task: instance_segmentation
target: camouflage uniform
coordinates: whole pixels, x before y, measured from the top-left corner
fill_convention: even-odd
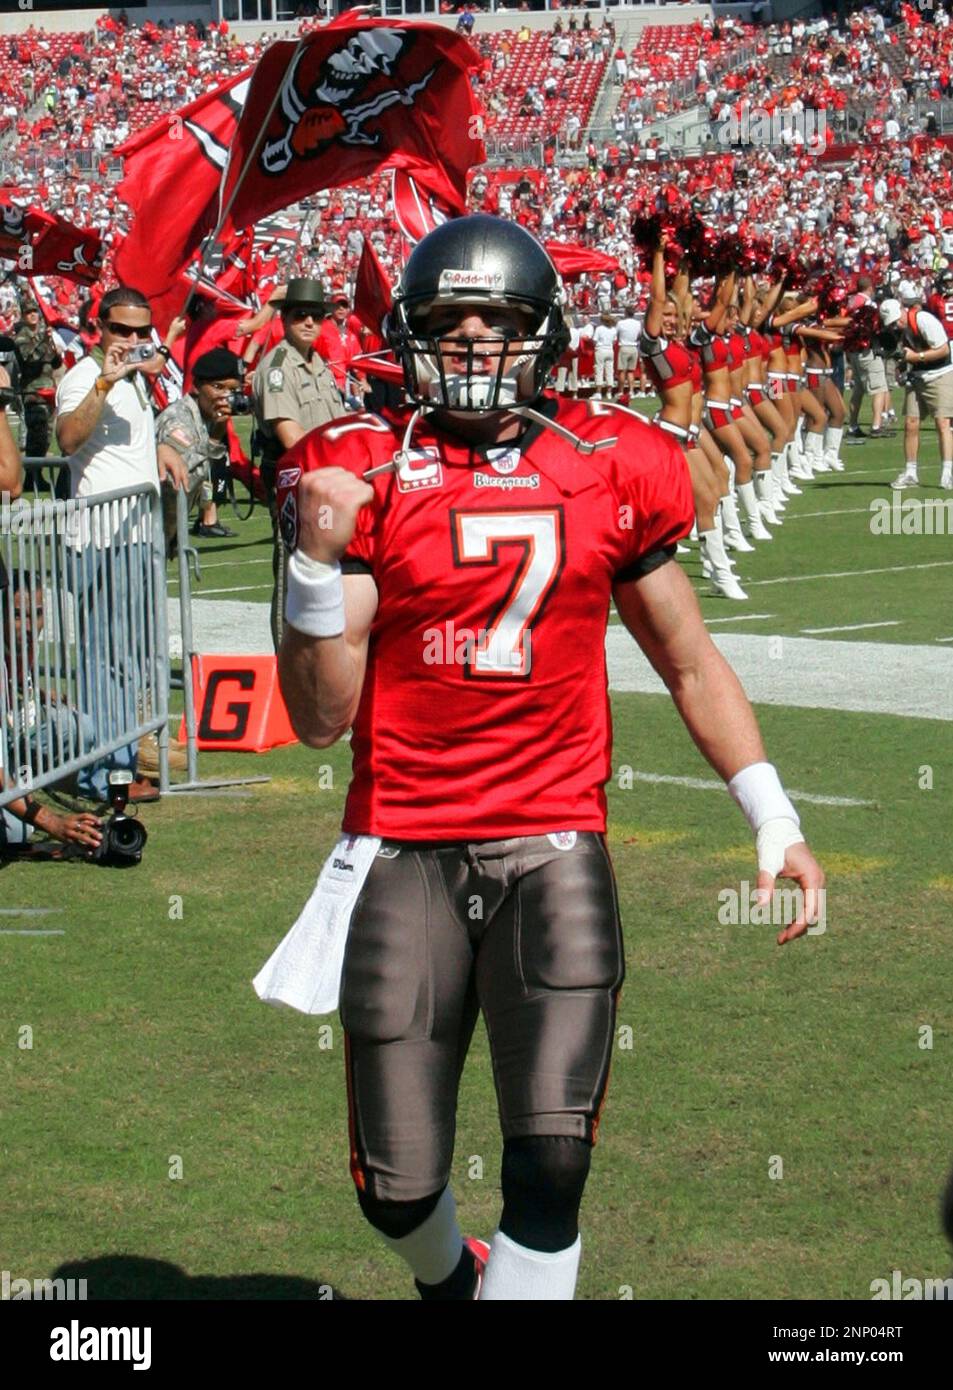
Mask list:
[[[284,341],[263,357],[254,375],[253,394],[257,427],[262,450],[262,479],[266,486],[273,530],[273,571],[275,582],[271,613],[272,636],[277,651],[280,644],[283,627],[284,598],[287,555],[279,533],[275,503],[275,474],[277,462],[285,451],[274,431],[274,421],[284,419],[296,422],[307,432],[347,413],[331,372],[315,349],[307,360],[289,341]]]
[[[37,394],[42,389],[53,390],[55,386],[53,373],[61,364],[62,360],[55,347],[46,325],[42,321],[35,330],[22,323],[13,337],[20,368],[20,386],[24,407],[24,421],[26,429],[25,454],[30,457],[42,457],[47,454],[50,440],[50,405]]]
[[[188,505],[190,510],[197,501],[203,505],[212,502],[212,468],[217,464],[228,464],[227,439],[216,440],[211,437],[197,402],[193,396],[188,395],[166,407],[156,420],[156,446],[164,444],[176,451],[182,458],[188,470]],[[176,534],[176,490],[169,480],[162,483],[162,497],[164,528],[167,547]]]

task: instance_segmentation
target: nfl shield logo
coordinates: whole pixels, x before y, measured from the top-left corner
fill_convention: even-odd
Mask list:
[[[563,831],[550,834],[547,837],[553,846],[558,849],[564,851],[570,850],[575,846],[577,839],[577,832],[567,831]]]
[[[508,449],[497,451],[488,451],[487,457],[493,470],[500,475],[508,475],[513,473],[519,465],[521,455],[519,449]]]

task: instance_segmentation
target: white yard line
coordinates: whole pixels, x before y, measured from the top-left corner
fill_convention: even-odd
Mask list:
[[[633,778],[639,781],[656,784],[676,785],[698,790],[707,790],[726,791],[726,784],[720,780],[708,779],[633,771]],[[791,799],[815,804],[834,806],[873,807],[879,804],[874,801],[787,789]]]
[[[953,647],[932,643],[910,644],[876,641],[873,637],[766,635],[731,629],[712,628],[710,636],[737,675],[749,698],[756,703],[834,711],[884,714],[901,717],[953,721]],[[606,645],[610,691],[666,695],[666,688],[640,649],[622,628],[613,626],[608,629]]]
[[[64,935],[65,931],[61,929],[57,930],[49,929],[0,929],[0,935],[35,936],[41,936]]]
[[[953,560],[907,565],[895,566],[867,569],[792,576],[755,581],[744,580],[748,587],[805,582],[838,578],[862,577],[876,574],[901,572],[953,566]]]
[[[816,635],[829,633],[855,631],[866,629],[901,625],[902,620],[889,620],[851,625],[817,628],[801,629],[801,633],[807,635]]]
[[[953,647],[933,642],[908,644],[845,636],[775,636],[742,632],[732,621],[755,615],[730,613],[725,617],[726,632],[717,619],[710,628],[713,640],[736,671],[751,700],[772,705],[886,714],[903,717],[953,721]],[[196,651],[212,654],[271,654],[269,605],[233,596],[194,602],[192,611]],[[667,695],[664,685],[623,625],[612,623],[607,630],[606,647],[610,690]],[[181,637],[178,631],[178,605],[172,603],[169,612],[171,655],[181,657]]]
[[[785,513],[784,518],[785,522],[792,520],[797,520],[810,518],[856,514],[870,515],[869,507],[862,508],[836,509],[806,513]]]
[[[241,586],[213,589],[193,589],[192,594],[193,600],[199,600],[212,595],[257,591],[269,591],[274,587],[270,583],[261,585]]]
[[[35,917],[52,915],[66,910],[62,908],[0,908],[0,916],[20,916]]]
[[[219,561],[205,561],[199,552],[200,566],[202,570],[219,567],[256,565],[272,564],[272,556],[258,558],[241,558]],[[177,582],[174,578],[170,576],[170,582]]]
[[[735,622],[750,621],[773,618],[774,614],[764,613],[755,613],[742,615],[719,617],[713,616],[705,617],[706,624],[715,623]]]

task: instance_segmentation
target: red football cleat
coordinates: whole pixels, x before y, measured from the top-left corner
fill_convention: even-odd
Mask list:
[[[473,1297],[474,1301],[478,1300],[482,1286],[483,1279],[490,1252],[490,1247],[489,1243],[478,1238],[472,1237],[465,1237],[463,1242],[465,1247],[470,1251],[474,1258],[476,1269],[476,1282]]]

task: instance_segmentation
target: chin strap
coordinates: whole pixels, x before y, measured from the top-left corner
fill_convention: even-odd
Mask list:
[[[400,449],[396,452],[388,462],[374,467],[363,473],[362,477],[366,481],[390,471],[397,472],[408,460],[408,454],[413,432],[421,416],[432,411],[432,407],[418,406],[414,411],[408,422]]]
[[[515,405],[505,408],[504,414],[529,420],[554,433],[571,444],[577,452],[587,456],[616,445],[619,437],[612,436],[594,441],[586,441],[568,429],[532,407]],[[396,472],[407,461],[412,435],[421,416],[433,413],[434,407],[418,406],[411,416],[405,431],[401,447],[389,461],[368,470],[361,475],[365,481],[391,471]]]
[[[527,406],[514,406],[509,408],[508,413],[531,420],[543,427],[550,430],[572,444],[576,451],[589,456],[598,451],[615,446],[619,440],[615,436],[593,441],[586,441],[533,407]]]

